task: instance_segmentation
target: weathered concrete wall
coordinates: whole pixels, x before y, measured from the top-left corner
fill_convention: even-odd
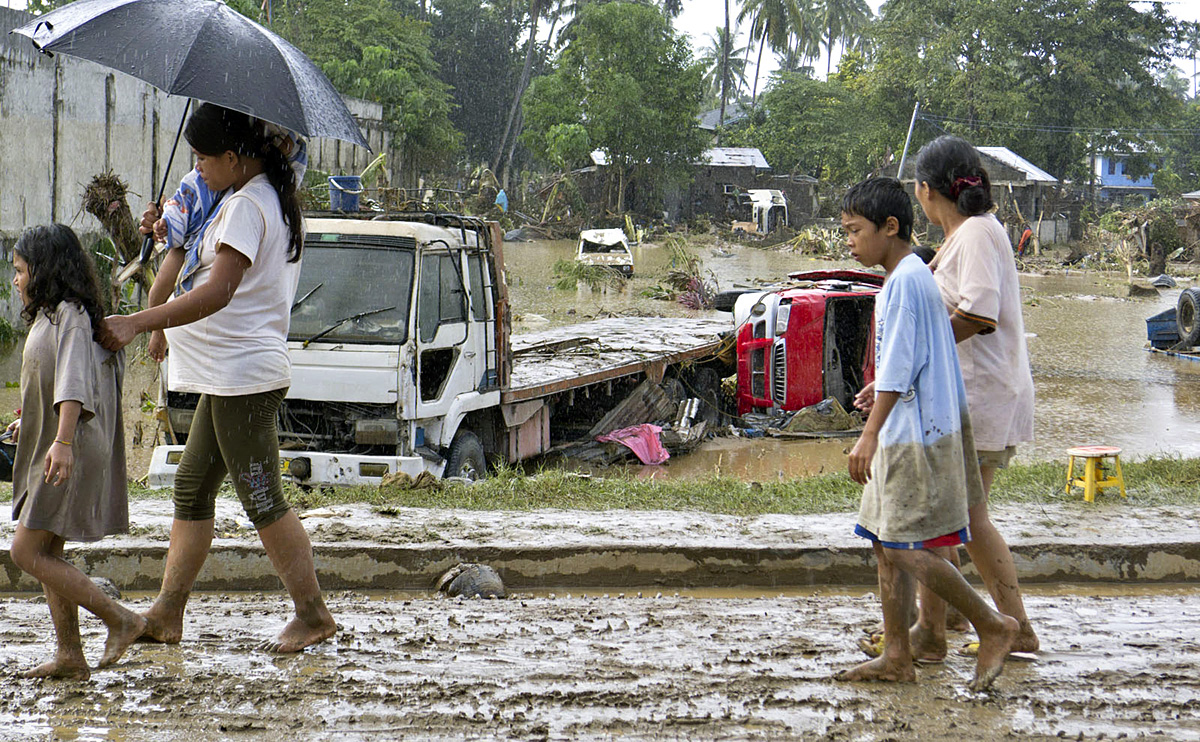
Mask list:
[[[36,51],[27,38],[7,33],[33,17],[27,13],[0,7],[0,244],[6,250],[25,227],[55,221],[71,225],[85,240],[102,232],[99,222],[81,210],[83,190],[94,175],[111,170],[128,184],[131,213],[139,215],[160,188],[187,100],[167,95],[131,77],[92,63],[57,54],[51,58]],[[354,145],[316,138],[310,143],[310,167],[335,174],[358,173],[372,160],[375,155]],[[348,98],[348,106],[366,129],[368,141],[376,152],[388,150],[391,138],[384,130],[381,104]],[[187,143],[182,140],[167,177],[168,194],[194,164]],[[396,171],[399,159],[388,157],[389,170]]]

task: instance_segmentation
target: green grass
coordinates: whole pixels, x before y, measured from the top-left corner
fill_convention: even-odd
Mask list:
[[[736,515],[787,514],[813,514],[857,511],[861,489],[842,473],[817,475],[781,482],[745,482],[724,476],[693,480],[645,479],[618,473],[602,477],[588,477],[551,468],[529,476],[506,468],[476,485],[451,484],[421,489],[367,486],[318,489],[286,485],[288,499],[301,509],[351,503],[367,503],[382,512],[401,507],[448,509],[529,511],[545,508],[592,511],[616,509],[696,511]],[[1172,506],[1200,506],[1200,459],[1157,457],[1123,464],[1129,505]],[[1113,489],[1103,491],[1094,505],[1084,504],[1081,491],[1064,494],[1065,461],[1013,466],[998,473],[990,500],[997,505],[1060,503],[1081,508],[1116,505],[1122,501]],[[130,498],[169,500],[168,490],[152,491],[131,482]],[[0,489],[0,500],[11,500],[11,487]],[[222,496],[234,497],[227,484]]]

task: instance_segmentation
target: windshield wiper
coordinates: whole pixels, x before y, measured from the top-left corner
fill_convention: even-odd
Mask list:
[[[335,322],[325,329],[303,341],[302,347],[306,348],[312,342],[328,334],[347,322],[357,320],[367,316],[387,311],[396,309],[395,305],[371,310],[362,312],[346,317]]]
[[[294,312],[298,307],[315,293],[319,289],[323,286],[323,282],[320,282],[299,299],[293,303],[289,312]]]

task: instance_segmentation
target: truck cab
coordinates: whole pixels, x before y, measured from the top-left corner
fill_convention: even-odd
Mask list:
[[[507,304],[496,227],[475,218],[421,213],[393,219],[306,218],[306,234],[299,285],[292,309],[288,345],[292,363],[292,382],[278,416],[283,471],[297,482],[319,484],[379,483],[387,475],[403,472],[415,477],[425,470],[440,476],[481,476],[487,464],[479,434],[458,428],[468,414],[497,408],[507,363]],[[199,396],[162,388],[161,398],[174,444],[156,449],[149,479],[152,486],[166,486],[172,478]]]
[[[852,270],[795,272],[788,277],[794,283],[783,289],[744,293],[734,303],[737,350],[737,414],[774,410],[794,411],[832,397],[849,410],[858,391],[874,380],[874,300],[884,280],[881,274]]]

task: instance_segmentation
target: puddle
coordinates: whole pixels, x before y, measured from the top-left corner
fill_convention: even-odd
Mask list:
[[[967,693],[973,661],[953,653],[944,665],[921,667],[917,684],[895,686],[834,683],[830,674],[861,660],[853,642],[879,620],[878,605],[870,591],[829,589],[750,592],[737,590],[624,593],[528,594],[504,601],[438,599],[411,594],[334,592],[328,601],[343,630],[336,639],[298,656],[278,657],[254,649],[257,642],[286,619],[287,600],[281,593],[199,594],[190,605],[183,645],[135,645],[117,668],[96,672],[90,683],[30,681],[12,675],[45,657],[50,626],[44,602],[27,597],[0,596],[0,621],[6,639],[0,669],[7,677],[0,698],[0,739],[155,740],[159,739],[338,740],[505,738],[867,739],[990,740],[1063,737],[1200,740],[1200,643],[1188,629],[1200,620],[1200,592],[1195,585],[1088,587],[1029,588],[1025,602],[1046,650],[1035,663],[1010,662],[992,694]],[[89,657],[100,651],[100,624],[87,616],[82,628]],[[134,595],[129,604],[145,608],[149,595]],[[951,633],[955,648],[970,637]]]

